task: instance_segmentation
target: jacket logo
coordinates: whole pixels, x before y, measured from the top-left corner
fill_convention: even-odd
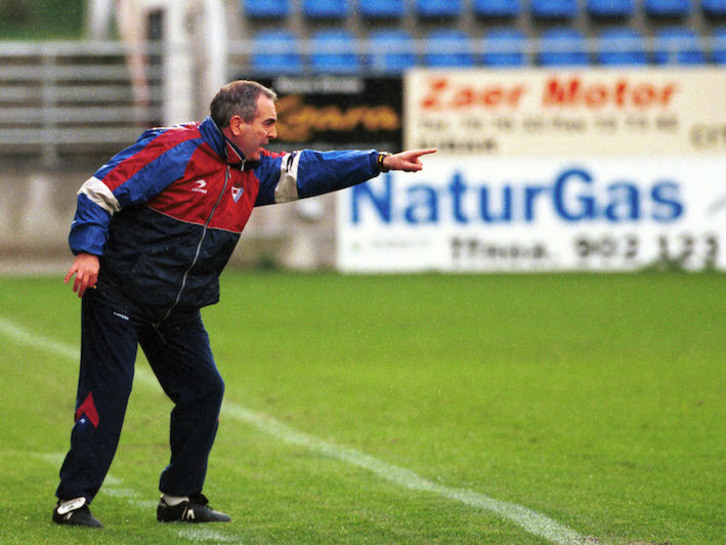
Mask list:
[[[231,188],[231,192],[233,200],[236,204],[238,202],[244,192],[244,188],[240,187],[234,187],[234,186]]]
[[[207,194],[207,189],[205,188],[207,184],[206,180],[201,179],[194,182],[195,187],[194,187],[190,190],[193,192],[199,192],[197,193]]]

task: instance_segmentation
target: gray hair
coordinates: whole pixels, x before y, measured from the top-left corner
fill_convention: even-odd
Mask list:
[[[210,104],[210,113],[213,120],[220,129],[228,126],[232,117],[238,115],[247,123],[253,121],[257,113],[257,101],[259,96],[263,95],[273,100],[277,100],[277,94],[270,89],[254,81],[240,80],[229,83],[221,88]]]

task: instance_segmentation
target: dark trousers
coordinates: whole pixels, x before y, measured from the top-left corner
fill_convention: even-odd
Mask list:
[[[215,438],[224,389],[224,384],[214,362],[207,333],[203,325],[199,311],[179,312],[159,323],[153,312],[132,303],[113,290],[100,288],[86,291],[82,303],[82,335],[81,358],[74,427],[71,434],[71,447],[60,470],[60,483],[55,495],[64,500],[83,496],[91,502],[101,486],[116,452],[133,379],[137,345],[141,346],[162,388],[175,405],[171,413],[170,426],[171,459],[160,478],[160,491],[178,497],[202,492],[209,454]]]

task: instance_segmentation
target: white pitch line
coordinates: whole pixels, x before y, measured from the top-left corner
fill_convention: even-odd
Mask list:
[[[294,429],[269,416],[232,403],[224,403],[222,413],[254,427],[261,432],[293,445],[300,446],[369,471],[388,481],[410,490],[434,493],[444,498],[492,513],[503,519],[508,520],[528,532],[559,545],[580,545],[591,541],[591,539],[542,514],[520,505],[495,499],[471,490],[449,487],[432,482],[409,470],[389,463],[356,450],[335,445]],[[36,334],[0,316],[0,332],[18,342],[31,346],[41,348],[67,358],[78,360],[78,350],[70,346]],[[153,374],[143,368],[137,370],[136,376],[146,385],[158,386]],[[196,534],[196,540],[202,538],[202,534]]]
[[[296,430],[269,416],[230,403],[223,406],[223,412],[255,427],[262,432],[277,438],[289,444],[297,445],[372,472],[382,478],[405,488],[417,491],[431,492],[450,500],[457,501],[476,508],[491,512],[502,518],[510,521],[532,534],[561,545],[581,545],[587,542],[587,538],[542,514],[522,506],[489,497],[471,490],[449,487],[432,482],[409,470],[389,463],[356,450],[332,444]]]

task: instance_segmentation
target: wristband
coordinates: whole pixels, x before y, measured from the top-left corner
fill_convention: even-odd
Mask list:
[[[391,153],[385,152],[380,152],[378,153],[377,164],[380,172],[387,172],[391,169],[385,168],[383,162],[385,158],[391,156]]]

